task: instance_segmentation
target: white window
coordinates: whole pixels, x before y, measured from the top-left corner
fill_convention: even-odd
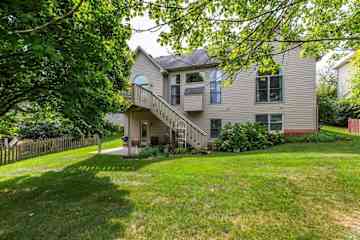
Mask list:
[[[203,82],[204,80],[204,79],[201,73],[199,72],[191,72],[193,73],[188,73],[185,75],[186,81],[186,83],[190,83]]]
[[[179,105],[180,103],[180,83],[181,77],[180,79],[180,74],[178,74],[172,77],[174,78],[171,79],[170,94],[171,105]]]
[[[257,72],[256,83],[256,102],[258,103],[275,102],[279,102],[283,100],[283,75],[281,69],[279,69],[274,72]]]
[[[218,70],[215,70],[210,73],[210,104],[221,104],[222,97],[221,96],[221,87],[223,76],[223,72]]]
[[[280,113],[273,113],[271,114],[260,114],[256,115],[255,120],[255,121],[264,125],[268,130],[269,131],[282,131],[283,129],[283,121],[282,114]]]

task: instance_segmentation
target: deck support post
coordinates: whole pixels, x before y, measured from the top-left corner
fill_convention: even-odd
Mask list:
[[[132,131],[131,133],[132,125],[132,113],[130,110],[128,118],[128,156],[131,156],[132,154]]]
[[[170,126],[169,131],[170,129],[169,136],[170,140],[169,138],[169,145],[171,149],[172,147],[173,142],[172,139],[172,129]]]

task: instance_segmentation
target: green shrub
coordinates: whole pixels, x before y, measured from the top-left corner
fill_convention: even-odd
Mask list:
[[[349,138],[333,134],[326,133],[320,132],[321,133],[317,133],[301,136],[294,136],[288,137],[286,138],[286,142],[291,143],[323,143],[339,141],[349,140]]]
[[[101,128],[100,133],[101,137],[104,137],[113,136],[117,134],[120,134],[122,137],[124,134],[124,127],[112,123],[107,121],[106,120],[103,124],[102,129]]]
[[[216,150],[227,152],[239,152],[252,150],[259,149],[263,149],[273,145],[279,144],[284,142],[284,138],[282,134],[278,133],[269,133],[261,124],[255,123],[250,123],[240,124],[241,123],[230,124],[230,123],[225,125],[221,131],[219,138],[215,142]]]
[[[276,145],[285,143],[285,139],[283,134],[282,133],[272,132],[274,133],[269,133],[269,141],[270,141],[272,145]]]
[[[137,157],[139,158],[143,158],[156,157],[163,155],[163,153],[159,147],[146,147],[142,149],[141,150],[138,155]]]
[[[201,148],[197,149],[194,148],[190,150],[191,154],[196,155],[205,155],[210,153],[209,149],[205,148]]]
[[[54,138],[64,136],[81,136],[82,132],[70,122],[63,119],[54,119],[56,120],[48,119],[38,121],[30,121],[22,122],[19,126],[18,135],[22,138],[33,139]]]
[[[173,153],[176,154],[185,154],[190,152],[190,149],[188,148],[182,148],[176,147],[178,148],[175,148]]]
[[[326,96],[322,96],[320,97],[319,98],[319,119],[321,123],[329,124],[333,125],[335,121],[337,113],[337,101],[335,98]]]
[[[348,118],[360,118],[360,103],[356,101],[350,100],[338,100],[331,97],[319,97],[319,117],[321,123],[326,124],[346,127],[347,125]]]

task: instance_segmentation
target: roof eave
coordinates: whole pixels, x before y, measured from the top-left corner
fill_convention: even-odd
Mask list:
[[[338,69],[351,61],[352,57],[356,56],[355,55],[355,51],[353,52],[352,52],[345,56],[336,63],[333,67],[333,69],[337,70]]]
[[[208,64],[194,65],[181,67],[171,68],[167,68],[168,73],[169,72],[184,71],[188,70],[201,69],[215,67],[219,65],[219,63],[210,63],[212,64]]]

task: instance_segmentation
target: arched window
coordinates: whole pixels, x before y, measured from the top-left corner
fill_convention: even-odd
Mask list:
[[[141,75],[136,75],[133,82],[138,85],[144,86],[145,87],[149,86],[149,83],[146,77],[145,76],[140,74]]]

